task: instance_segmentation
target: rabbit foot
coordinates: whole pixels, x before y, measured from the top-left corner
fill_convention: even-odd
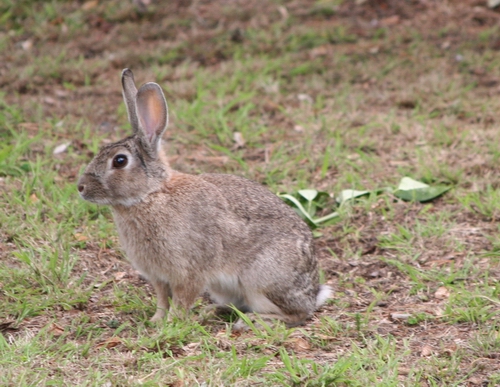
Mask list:
[[[264,324],[272,328],[276,325],[276,320],[280,318],[275,315],[258,314],[252,313],[247,313],[246,315],[250,320],[252,324],[255,328],[260,330],[264,329]],[[232,328],[232,332],[240,333],[248,331],[250,327],[243,319],[239,318],[235,323]]]
[[[159,308],[157,308],[156,312],[150,320],[150,322],[157,322],[162,321],[165,317],[166,313],[165,309]]]
[[[225,305],[215,304],[210,304],[203,307],[199,314],[199,318],[203,323],[213,321],[229,321],[230,317],[235,314],[234,310],[230,307]]]
[[[234,311],[230,306],[217,304],[211,304],[204,307],[203,312],[207,314],[212,314],[216,316],[223,315],[225,315],[233,313]]]
[[[277,322],[281,322],[285,324],[286,328],[288,329],[299,326],[304,324],[307,317],[307,315],[289,315],[269,314],[247,313],[246,315],[250,320],[254,327],[260,330],[269,328],[274,329]],[[236,332],[241,332],[248,331],[250,328],[243,319],[239,318],[233,326],[232,330]]]
[[[233,324],[231,331],[237,333],[242,333],[247,331],[250,329],[248,325],[240,318]]]
[[[186,320],[190,317],[191,312],[189,308],[187,309],[179,305],[175,306],[171,305],[168,311],[167,320],[168,322],[172,322],[176,320]]]

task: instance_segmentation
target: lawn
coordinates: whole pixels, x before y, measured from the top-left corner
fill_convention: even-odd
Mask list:
[[[0,5],[0,381],[1,386],[489,386],[500,386],[500,174],[500,11],[487,9],[484,1],[392,0],[157,1],[153,0],[65,1],[4,0]],[[272,192],[300,197],[298,190],[311,189],[328,193],[306,207],[314,219],[338,213],[313,229],[322,280],[334,289],[333,296],[304,326],[288,329],[283,324],[250,326],[247,332],[231,332],[232,317],[206,315],[207,297],[199,298],[190,319],[151,324],[156,298],[151,286],[128,264],[120,248],[109,208],[91,204],[80,199],[75,185],[79,175],[101,146],[127,136],[131,130],[122,101],[120,75],[125,66],[132,69],[139,84],[151,81],[161,84],[169,105],[170,123],[163,141],[172,167],[187,173],[217,172],[236,174],[264,183]],[[425,202],[402,200],[396,189],[404,176],[448,191]],[[340,202],[335,199],[345,190],[368,191],[365,195]]]

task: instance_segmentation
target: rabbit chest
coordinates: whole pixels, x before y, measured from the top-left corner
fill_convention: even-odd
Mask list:
[[[171,282],[179,278],[193,277],[194,273],[217,271],[224,264],[223,255],[223,242],[226,232],[224,224],[222,224],[220,211],[206,204],[186,203],[174,200],[163,195],[152,197],[137,205],[126,208],[113,208],[113,214],[121,245],[128,259],[136,269],[148,278],[160,278]]]

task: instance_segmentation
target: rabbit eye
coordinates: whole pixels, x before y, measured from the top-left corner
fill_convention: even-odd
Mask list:
[[[120,154],[113,158],[113,162],[112,163],[113,167],[118,169],[123,168],[128,164],[128,161],[127,156]]]

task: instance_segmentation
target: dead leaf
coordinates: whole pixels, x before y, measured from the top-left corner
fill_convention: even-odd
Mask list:
[[[440,299],[445,299],[449,298],[450,294],[450,291],[445,287],[439,287],[434,294],[435,298]]]
[[[443,354],[444,354],[450,357],[457,351],[458,347],[456,343],[451,343],[443,350]]]
[[[289,13],[286,7],[284,6],[278,6],[278,10],[283,20],[284,20],[288,19],[289,15]]]
[[[67,142],[62,144],[61,144],[55,147],[55,148],[53,151],[53,155],[57,155],[62,153],[66,151],[71,143],[72,142]]]
[[[114,274],[114,279],[115,281],[119,281],[126,277],[127,275],[127,273],[125,272],[118,272]]]
[[[243,148],[245,144],[245,141],[241,133],[239,132],[234,132],[233,137],[234,142],[235,140],[236,145],[236,149]]]
[[[26,51],[30,50],[31,49],[33,45],[33,41],[29,39],[27,40],[22,42],[21,45],[22,49]]]
[[[301,102],[306,102],[310,104],[312,104],[314,102],[312,97],[310,95],[306,94],[298,94],[297,97]]]
[[[230,329],[230,337],[235,338],[242,336],[243,332],[244,333],[242,329]]]
[[[474,376],[472,376],[472,377],[468,379],[468,382],[473,385],[483,385],[484,380],[478,377]],[[488,383],[487,381],[486,383]]]
[[[181,387],[186,385],[184,379],[178,379],[180,380],[176,380],[171,383],[168,384],[168,387]]]
[[[398,370],[398,374],[401,375],[405,376],[409,375],[409,374],[411,371],[411,369],[403,367],[399,367]]]
[[[57,97],[61,98],[65,98],[69,96],[69,92],[67,90],[59,89],[55,89],[54,92]]]
[[[432,267],[448,265],[454,261],[451,259],[442,259],[438,260],[432,261],[428,263],[428,266]]]
[[[387,17],[380,20],[380,24],[383,26],[392,26],[398,24],[400,21],[400,17],[397,15],[392,15],[394,16]]]
[[[64,334],[64,328],[63,328],[59,325],[55,323],[53,323],[49,329],[49,332],[52,333],[53,336],[58,337]]]
[[[59,16],[49,21],[50,24],[55,26],[57,25],[61,25],[59,24],[63,23],[64,19],[62,16]]]
[[[338,340],[338,337],[331,336],[320,334],[319,334],[316,336],[322,340],[329,341],[333,341]]]
[[[262,107],[266,112],[271,113],[279,112],[281,108],[280,105],[270,100],[266,99],[263,103]]]
[[[451,46],[451,42],[447,40],[448,41],[444,41],[441,45],[441,49],[445,50],[447,49]]]
[[[52,125],[45,123],[41,125],[40,125],[36,123],[28,122],[18,124],[19,128],[25,131],[29,132],[33,134],[38,134],[40,129],[40,128],[47,129]]]
[[[419,354],[423,357],[428,357],[432,355],[433,351],[432,347],[428,345],[424,345],[421,350],[421,354]]]
[[[300,352],[309,351],[311,347],[308,341],[303,338],[299,337],[293,337],[295,338],[291,338],[284,343],[286,347],[291,349],[295,352]]]
[[[81,8],[82,10],[87,11],[97,6],[98,4],[98,0],[89,0],[84,3]]]
[[[112,337],[112,338],[105,340],[105,341],[98,344],[97,344],[96,348],[111,348],[115,347],[120,344],[121,344],[121,339],[118,337]]]
[[[323,45],[324,46],[319,46],[314,48],[310,50],[309,55],[311,59],[314,59],[318,57],[327,56],[329,52],[329,46]]]
[[[411,318],[411,314],[407,313],[392,313],[391,316],[392,319],[395,320],[407,320],[410,316]]]
[[[200,347],[200,343],[193,342],[188,344],[183,347],[182,346],[182,351],[190,356],[195,355],[201,354],[201,352],[199,348]]]
[[[54,105],[56,104],[56,100],[53,98],[49,96],[47,96],[43,98],[43,100],[46,104],[50,105]]]
[[[77,241],[82,242],[87,241],[89,238],[86,236],[80,233],[75,233],[74,236]]]

